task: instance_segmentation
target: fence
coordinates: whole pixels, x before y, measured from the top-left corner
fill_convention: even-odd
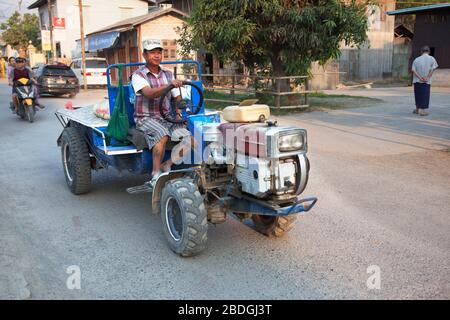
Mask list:
[[[230,99],[225,99],[205,98],[205,102],[216,102],[223,103],[238,104],[240,101],[236,99],[238,93],[246,94],[251,97],[259,98],[260,102],[267,104],[274,110],[308,108],[308,94],[314,91],[309,90],[310,85],[308,76],[293,76],[277,77],[235,74],[202,74],[205,92],[229,92]],[[198,78],[198,74],[194,73],[179,73],[175,76],[181,76],[186,79]],[[304,97],[302,102],[298,99],[299,95]]]

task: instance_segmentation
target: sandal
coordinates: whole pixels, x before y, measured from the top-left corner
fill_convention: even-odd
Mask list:
[[[424,111],[424,112],[419,113],[420,116],[428,116],[429,114],[428,113]]]
[[[414,109],[412,113],[414,114],[418,114],[418,110],[416,109]]]
[[[153,192],[153,190],[159,177],[162,173],[161,171],[159,172],[153,176],[151,180],[146,182],[142,185],[128,188],[126,189],[127,193],[131,194],[144,193],[149,192]]]
[[[153,191],[153,187],[150,182],[149,180],[147,183],[146,181],[143,185],[132,187],[126,189],[127,193],[132,194],[144,193]]]

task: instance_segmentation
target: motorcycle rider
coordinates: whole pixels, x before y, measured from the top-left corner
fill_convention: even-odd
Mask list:
[[[35,105],[41,109],[45,109],[38,101],[38,95],[36,87],[37,82],[34,78],[31,70],[25,66],[26,59],[19,57],[15,60],[16,64],[14,69],[11,74],[10,83],[13,87],[12,100],[15,107],[14,113],[17,113],[18,107],[18,98],[17,93],[14,92],[14,82],[22,78],[30,79],[33,83],[33,89],[35,96]]]

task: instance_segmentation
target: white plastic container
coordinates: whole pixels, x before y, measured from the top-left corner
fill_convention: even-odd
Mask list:
[[[217,142],[221,140],[222,134],[220,130],[219,129],[220,124],[218,123],[208,123],[203,125],[203,141],[208,142]]]
[[[269,106],[261,104],[254,104],[249,106],[230,106],[225,108],[222,115],[225,121],[236,123],[259,122],[263,122],[269,118],[270,114],[270,110]]]

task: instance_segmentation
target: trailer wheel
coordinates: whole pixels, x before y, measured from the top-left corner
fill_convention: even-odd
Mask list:
[[[207,223],[207,212],[205,207],[203,198],[198,189],[198,187],[191,178],[184,177],[172,180],[166,183],[162,192],[161,203],[161,217],[163,226],[163,230],[172,251],[184,257],[196,255],[206,248],[208,224]]]
[[[255,214],[251,217],[255,225],[255,229],[259,232],[269,237],[280,237],[289,231],[294,227],[297,216],[296,214],[293,214],[285,216],[273,216],[259,215]]]
[[[73,127],[66,127],[63,131],[61,139],[61,151],[63,168],[67,184],[71,192],[77,195],[86,193],[90,191],[91,183],[91,167],[89,151],[86,143],[77,129]]]

